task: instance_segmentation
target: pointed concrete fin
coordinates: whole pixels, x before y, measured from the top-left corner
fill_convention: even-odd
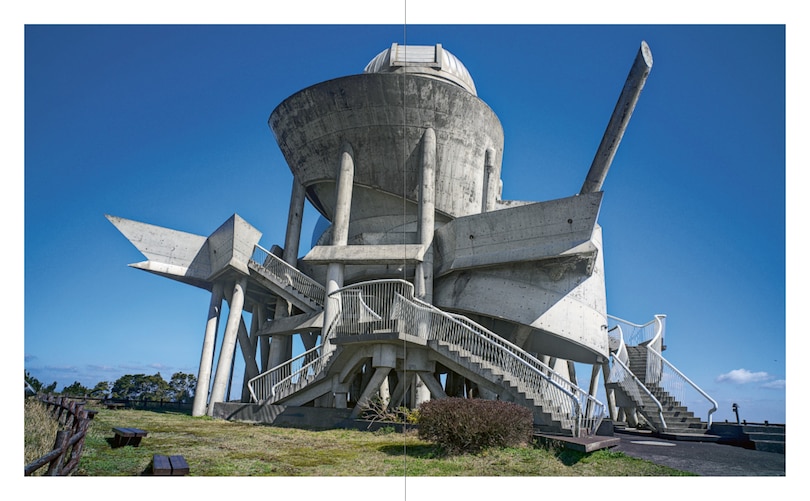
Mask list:
[[[191,276],[199,278],[204,278],[210,275],[210,264],[206,237],[170,229],[106,214],[106,218],[149,260],[149,267],[140,262],[136,267],[151,270],[160,269],[164,271],[173,270],[176,275],[185,270],[182,276]]]

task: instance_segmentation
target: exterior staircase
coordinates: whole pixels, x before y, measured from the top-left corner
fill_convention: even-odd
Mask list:
[[[344,364],[352,355],[349,345],[351,341],[392,341],[392,337],[428,347],[434,360],[503,398],[532,409],[537,431],[549,434],[580,436],[596,433],[604,413],[605,406],[528,353],[463,316],[449,314],[414,298],[412,284],[401,280],[377,280],[349,286],[334,293],[329,300],[340,310],[334,313],[335,321],[323,327],[322,344],[250,380],[248,385],[253,400],[260,403],[298,405],[325,393],[332,386],[332,377],[345,372]],[[287,294],[300,294],[303,287],[288,283]],[[264,274],[267,266],[259,267],[255,258],[250,268]],[[275,288],[283,285],[274,277]],[[273,257],[259,256],[272,262]]]
[[[572,428],[571,417],[565,416],[562,409],[553,405],[519,379],[494,365],[450,343],[437,341],[429,344],[440,357],[437,357],[441,363],[468,379],[485,388],[496,386],[498,395],[505,394],[509,396],[509,400],[532,409],[535,423],[535,432],[553,435],[565,435],[571,432],[566,430]]]
[[[661,356],[664,333],[664,315],[659,315],[651,322],[644,325],[637,325],[612,317],[617,326],[610,330],[612,368],[606,388],[613,393],[617,406],[632,412],[649,426],[653,432],[662,437],[684,440],[716,440],[720,437],[710,434],[711,414],[717,410],[716,402]],[[687,391],[698,400],[705,399],[708,407],[707,421],[703,421],[683,403]],[[616,420],[617,412],[613,410],[612,418]],[[632,343],[624,342],[626,336]]]
[[[655,382],[647,382],[647,373],[648,351],[646,345],[628,347],[629,363],[629,368],[650,391],[657,401],[661,404],[663,417],[665,424],[661,423],[658,413],[649,413],[645,411],[652,407],[649,401],[640,407],[645,419],[661,434],[705,434],[708,429],[708,423],[697,417],[663,388]]]

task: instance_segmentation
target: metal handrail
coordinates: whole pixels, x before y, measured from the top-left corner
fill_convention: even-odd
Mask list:
[[[679,402],[685,403],[685,389],[691,387],[712,404],[707,414],[707,423],[710,428],[712,424],[712,414],[718,410],[717,402],[661,355],[648,347],[648,371],[650,366],[661,367],[661,375],[659,383],[664,390]]]
[[[259,402],[267,400],[274,401],[290,394],[318,376],[325,365],[328,357],[333,352],[329,348],[329,340],[289,360],[270,369],[248,381],[248,388],[253,401]]]
[[[319,283],[282,259],[257,244],[254,249],[251,259],[274,277],[281,283],[284,283],[323,307],[325,295],[325,288]]]
[[[658,410],[658,414],[664,429],[667,429],[667,425],[663,415],[663,406],[644,384],[640,381],[620,359],[613,354],[610,355],[613,362],[608,380],[611,383],[618,383],[624,391],[628,392],[631,397],[634,401],[644,404],[638,391],[639,388],[654,402]],[[628,387],[624,384],[630,380],[633,384]]]
[[[341,321],[335,335],[351,335],[357,332],[356,327],[364,307],[371,307],[381,328],[387,328],[416,335],[427,340],[448,342],[464,349],[469,353],[492,363],[520,380],[538,396],[554,402],[550,413],[561,421],[573,421],[573,431],[577,435],[583,426],[590,432],[595,432],[603,416],[604,405],[593,397],[555,372],[550,367],[513,344],[463,316],[447,313],[414,297],[412,284],[400,279],[370,280],[332,292],[329,297],[341,295],[341,303],[349,314],[338,314]],[[589,415],[584,417],[582,409],[590,409]]]
[[[658,314],[650,321],[644,324],[636,324],[620,318],[607,314],[608,319],[613,321],[618,324],[628,326],[629,334],[623,332],[623,339],[625,343],[631,346],[637,346],[649,341],[651,343],[656,342],[656,337],[663,344],[663,340],[665,332],[665,325],[666,315]]]
[[[332,351],[330,340],[336,336],[349,336],[358,334],[360,323],[375,322],[378,328],[410,333],[426,339],[451,343],[502,368],[520,380],[538,396],[553,404],[549,411],[555,418],[571,427],[574,434],[578,435],[583,428],[593,434],[601,423],[605,405],[561,376],[548,366],[520,348],[465,317],[445,312],[414,297],[412,283],[397,279],[384,279],[363,282],[344,287],[330,293],[327,300],[334,302],[336,312],[331,322],[323,331],[324,343],[250,380],[248,385],[252,398],[256,401],[282,398],[308,383],[323,369]]]
[[[637,345],[646,343],[647,361],[645,379],[648,383],[658,385],[678,402],[685,403],[685,389],[690,387],[712,404],[706,416],[709,427],[712,423],[712,415],[717,409],[717,402],[681,372],[667,360],[661,354],[665,332],[665,324],[666,316],[658,314],[651,321],[641,325],[633,324],[627,321],[608,315],[610,319],[633,328]],[[624,345],[624,338],[621,343]]]

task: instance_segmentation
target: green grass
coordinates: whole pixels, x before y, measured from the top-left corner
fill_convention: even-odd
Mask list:
[[[384,430],[376,432],[351,430],[313,430],[278,427],[193,417],[183,413],[125,409],[121,410],[99,410],[89,429],[77,476],[131,476],[150,475],[152,454],[182,454],[189,464],[192,476],[376,477],[547,476],[565,477],[578,476],[680,476],[689,474],[606,450],[586,454],[564,449],[537,447],[490,449],[477,454],[447,455],[436,445],[419,439],[415,431],[400,433]],[[135,427],[147,430],[148,434],[139,447],[111,447],[112,428],[118,426]]]

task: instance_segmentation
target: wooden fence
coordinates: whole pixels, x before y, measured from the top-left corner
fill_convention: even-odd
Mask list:
[[[25,476],[30,476],[44,466],[48,465],[45,476],[67,476],[72,474],[78,466],[84,444],[86,433],[93,414],[84,409],[84,404],[67,397],[59,397],[51,395],[47,395],[39,397],[42,402],[48,406],[52,416],[55,418],[61,429],[57,432],[54,447],[50,452],[25,466]]]

